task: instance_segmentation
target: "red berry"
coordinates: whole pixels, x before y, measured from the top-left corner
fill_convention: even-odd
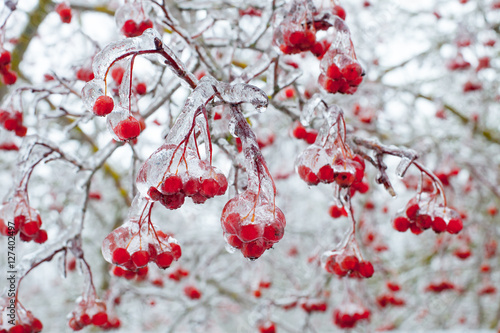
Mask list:
[[[332,183],[334,180],[334,172],[331,166],[327,164],[320,168],[317,175],[321,182],[326,183]]]
[[[363,261],[359,263],[358,267],[358,271],[363,277],[368,278],[372,277],[374,273],[374,268],[371,262],[365,261]]]
[[[93,79],[94,79],[94,75],[91,69],[81,68],[77,71],[76,75],[77,79],[83,81],[87,82]]]
[[[208,198],[211,198],[215,196],[219,191],[219,185],[216,180],[212,178],[209,178],[202,181],[200,190],[200,194]]]
[[[176,175],[169,175],[164,181],[161,187],[161,192],[168,195],[175,194],[179,192],[180,192],[183,187],[182,180],[180,176]]]
[[[184,193],[188,196],[192,196],[196,194],[198,194],[199,190],[200,184],[199,180],[195,178],[189,178],[184,184],[183,189]]]
[[[307,143],[309,144],[313,144],[315,142],[318,135],[318,132],[313,130],[314,131],[307,132],[305,138],[304,138]]]
[[[66,3],[61,3],[56,6],[56,11],[59,15],[62,22],[65,23],[70,23],[72,18],[72,14],[71,9]]]
[[[164,269],[169,268],[172,263],[174,258],[173,257],[171,253],[167,252],[162,252],[164,253],[160,253],[156,258],[156,263],[159,268]]]
[[[229,235],[228,237],[227,235],[227,241],[229,245],[235,248],[239,249],[242,247],[243,243],[237,236],[233,235]]]
[[[42,323],[38,318],[34,318],[32,322],[31,323],[32,330],[36,333],[41,332],[43,328],[43,324]]]
[[[225,232],[231,234],[236,234],[240,220],[240,215],[237,213],[230,213],[226,218],[222,220],[222,227],[224,231]]]
[[[107,115],[112,112],[112,111],[114,107],[114,102],[112,98],[108,96],[102,95],[97,98],[94,104],[93,109],[93,113],[98,116],[103,116]]]
[[[16,72],[9,70],[4,73],[3,72],[2,80],[5,85],[10,85],[15,84],[15,83],[17,80],[17,76]]]
[[[343,20],[345,20],[346,16],[346,13],[343,7],[336,5],[338,6],[334,6],[333,10],[333,14],[338,16]]]
[[[162,193],[158,191],[155,187],[150,187],[148,191],[148,196],[154,201],[160,201],[162,197]]]
[[[34,239],[35,242],[39,244],[41,244],[47,241],[48,237],[48,235],[46,231],[44,230],[39,230]]]
[[[433,218],[432,224],[432,228],[436,233],[440,233],[445,231],[447,227],[445,220],[442,218],[437,216]]]
[[[301,178],[309,185],[317,185],[320,181],[316,174],[313,173],[311,169],[305,166],[302,165],[298,167],[298,173]]]
[[[257,239],[255,240],[247,243],[243,243],[242,248],[241,246],[241,251],[244,257],[252,260],[257,259],[263,254],[266,249],[265,245],[262,239]]]
[[[122,265],[128,262],[131,258],[130,254],[128,252],[125,248],[117,248],[113,251],[112,256],[112,261],[113,263],[118,265]]]
[[[419,211],[419,205],[416,203],[413,204],[407,207],[406,212],[406,214],[409,220],[414,221],[416,220],[418,211]]]
[[[189,285],[184,287],[184,292],[186,296],[192,299],[197,299],[201,298],[201,293],[196,287]]]
[[[121,30],[126,37],[133,37],[138,36],[138,27],[135,21],[130,19],[131,20],[127,20],[122,27]]]
[[[114,81],[117,85],[120,85],[122,82],[125,71],[124,68],[120,67],[116,67],[112,69],[111,75]]]
[[[140,123],[137,119],[132,116],[126,119],[119,122],[114,128],[114,132],[120,140],[124,141],[133,139],[139,136],[141,131],[141,127]]]
[[[170,195],[162,195],[160,202],[162,205],[168,209],[174,210],[179,208],[183,205],[185,201],[185,197],[184,193],[180,192],[178,192],[178,193]]]
[[[40,229],[40,225],[37,222],[33,221],[31,222],[25,223],[21,228],[21,232],[30,237],[34,236],[39,230]]]
[[[4,51],[0,53],[0,66],[4,66],[10,63],[11,61],[11,53],[9,51],[5,50]]]
[[[131,258],[133,262],[137,267],[141,267],[146,266],[149,261],[149,255],[148,251],[141,250],[141,251],[134,252],[131,256]]]
[[[181,257],[182,253],[180,245],[179,245],[175,243],[170,243],[172,254],[175,260],[177,260]]]
[[[274,323],[273,322],[269,322],[261,326],[259,326],[259,329],[260,333],[276,333],[276,328]]]
[[[348,271],[351,270],[356,270],[358,266],[359,260],[356,256],[352,256],[346,256],[343,260],[341,266],[343,269]]]
[[[293,131],[293,136],[298,139],[304,139],[306,136],[307,132],[305,128],[302,125],[298,124]]]
[[[108,318],[108,317],[106,312],[97,312],[92,318],[92,324],[96,326],[101,326],[105,324],[107,322]]]
[[[238,236],[244,242],[252,241],[256,239],[261,236],[261,229],[259,225],[255,224],[248,224],[240,227],[240,232]]]
[[[146,30],[150,28],[153,28],[153,22],[150,20],[148,19],[141,22],[138,27],[138,35],[140,35]]]
[[[419,227],[418,226],[416,223],[411,223],[410,226],[410,230],[413,234],[417,235],[421,234],[424,230],[423,230]]]
[[[141,95],[145,95],[147,91],[147,87],[145,83],[141,82],[136,85],[136,90],[137,94]]]
[[[461,219],[456,218],[449,220],[446,230],[451,234],[455,234],[459,233],[462,229],[463,227],[463,223]]]
[[[344,207],[339,207],[335,205],[332,205],[329,210],[329,213],[332,218],[338,218],[341,216],[348,216],[347,212]]]
[[[398,217],[396,217],[393,222],[394,229],[395,229],[400,232],[404,232],[407,231],[410,226],[410,222],[406,217],[400,216]]]
[[[263,236],[267,241],[275,243],[282,239],[282,238],[284,234],[284,228],[276,223],[271,223],[273,224],[266,225],[264,229]]]

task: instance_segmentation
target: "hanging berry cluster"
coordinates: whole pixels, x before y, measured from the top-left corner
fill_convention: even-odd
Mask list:
[[[341,6],[335,5],[318,10],[311,1],[301,0],[294,0],[283,14],[284,18],[275,30],[273,42],[285,54],[292,54],[310,51],[321,60],[321,73],[318,80],[320,85],[329,93],[354,94],[361,82],[365,73],[357,60],[349,30],[345,23],[345,11]],[[316,38],[316,31],[327,31],[327,36],[319,42]]]
[[[17,298],[4,298],[0,299],[0,313],[7,315],[3,316],[0,316],[0,333],[37,333],[42,331],[43,325],[41,321],[33,315],[31,311],[25,309],[23,305],[18,301]]]

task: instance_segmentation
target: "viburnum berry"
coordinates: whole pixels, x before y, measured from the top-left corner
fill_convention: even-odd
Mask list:
[[[343,216],[347,217],[348,215],[347,210],[346,212],[345,207],[339,207],[336,205],[332,205],[329,210],[329,213],[332,218],[338,218],[342,216]]]
[[[120,140],[124,141],[133,139],[139,136],[141,130],[141,126],[139,121],[135,118],[133,116],[129,116],[128,118],[121,121],[113,128],[114,132]]]
[[[276,328],[275,323],[271,322],[272,321],[267,321],[267,322],[260,324],[258,328],[260,333],[276,333]]]
[[[93,80],[94,78],[94,74],[92,70],[88,68],[80,68],[76,73],[76,78],[79,80],[87,82]]]
[[[141,82],[137,84],[135,88],[137,93],[137,94],[141,95],[145,95],[147,91],[147,87],[145,83],[143,82]],[[215,117],[214,118],[215,120]]]
[[[131,257],[128,251],[124,248],[117,248],[113,251],[112,256],[112,262],[118,265],[122,265],[128,262],[131,258]]]
[[[184,287],[184,291],[185,295],[191,299],[197,299],[201,298],[202,294],[201,293],[195,286],[191,285],[188,285]]]
[[[450,234],[454,234],[458,233],[462,230],[463,226],[462,220],[458,218],[454,218],[449,221],[447,226],[446,229]]]
[[[4,66],[10,63],[11,61],[11,53],[9,51],[5,50],[3,50],[0,54],[0,66]]]
[[[134,252],[131,256],[131,258],[134,264],[138,267],[142,267],[146,266],[150,259],[148,251],[141,250],[141,251]]]
[[[115,85],[120,85],[122,82],[125,71],[125,69],[121,67],[114,67],[111,72],[111,74],[113,81],[117,84]]]
[[[102,95],[97,98],[94,104],[93,109],[93,113],[98,116],[105,116],[112,112],[114,107],[114,103],[113,99],[109,96]]]
[[[70,23],[72,18],[72,13],[71,9],[68,5],[67,3],[63,2],[64,3],[59,3],[56,7],[56,11],[60,17],[60,18],[63,23]]]

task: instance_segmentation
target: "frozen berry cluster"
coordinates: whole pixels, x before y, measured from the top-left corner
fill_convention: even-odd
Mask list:
[[[77,309],[72,312],[69,322],[69,327],[75,331],[80,331],[85,327],[91,325],[98,327],[105,330],[114,329],[119,328],[121,324],[118,318],[109,316],[107,311],[106,304],[99,300],[83,300],[79,302]]]
[[[46,242],[48,238],[47,232],[41,228],[42,222],[39,212],[35,209],[29,206],[27,202],[27,198],[20,194],[14,196],[13,200],[3,204],[0,208],[0,234],[7,236],[12,236],[20,234],[20,239],[26,242],[33,241],[40,244]],[[13,222],[13,226],[8,222]]]
[[[363,79],[364,71],[356,59],[355,55],[347,52],[342,48],[330,48],[322,59],[320,66],[321,66],[322,71],[319,77],[319,83],[327,92],[332,93],[354,94]]]
[[[117,25],[124,36],[129,37],[136,37],[142,35],[144,31],[150,28],[153,28],[153,22],[146,16],[147,10],[142,2],[135,2],[133,3],[126,3],[120,7],[117,11],[115,16]]]
[[[15,325],[11,325],[5,321],[5,324],[1,324],[0,320],[0,333],[37,333],[43,331],[43,326],[42,322],[31,313],[31,311],[16,311],[17,315]]]
[[[305,141],[309,144],[313,144],[315,142],[318,135],[318,131],[313,129],[307,129],[298,122],[296,122],[293,129],[292,133],[295,138],[300,139]]]
[[[102,250],[105,260],[118,266],[125,270],[137,272],[142,268],[146,267],[150,262],[154,262],[159,268],[164,269],[168,268],[172,263],[180,258],[182,253],[180,247],[175,239],[164,233],[156,226],[149,224],[143,224],[141,229],[137,222],[129,221],[111,232],[103,241]]]
[[[190,197],[194,203],[200,204],[204,203],[207,199],[222,195],[226,192],[228,185],[226,177],[219,169],[214,166],[210,165],[207,161],[200,159],[196,152],[190,148],[183,148],[179,146],[166,144],[161,147],[148,158],[138,173],[137,182],[138,189],[153,201],[158,201],[164,206],[169,209],[176,209],[182,206],[186,197]],[[164,168],[158,168],[157,165],[162,165],[167,166],[167,170]]]
[[[251,259],[257,259],[263,254],[265,250],[269,249],[277,242],[283,238],[286,221],[284,215],[281,210],[272,203],[268,203],[261,201],[258,195],[249,191],[246,191],[228,201],[223,210],[221,220],[224,236],[229,245],[235,248],[240,249],[244,257]]]
[[[421,233],[425,230],[430,229],[437,233],[447,232],[451,234],[457,234],[463,229],[463,223],[460,214],[454,210],[437,203],[436,194],[431,194],[423,193],[418,196],[410,200],[403,211],[393,220],[393,226],[397,231],[404,232],[410,229],[412,233],[417,235]]]
[[[347,250],[339,253],[327,253],[324,260],[324,269],[328,272],[336,275],[340,277],[349,276],[347,277],[369,278],[373,276],[374,272],[374,268],[371,262],[360,259],[354,253],[350,254]]]
[[[315,145],[311,145],[299,156],[296,164],[299,176],[309,185],[316,185],[320,183],[330,184],[334,182],[339,186],[343,188],[362,182],[364,174],[365,164],[362,158],[358,155],[350,156],[341,152],[340,149],[326,148]]]
[[[347,304],[343,304],[341,308],[335,309],[333,313],[333,318],[334,324],[343,329],[348,329],[353,328],[361,321],[369,321],[371,313],[369,310],[358,304],[352,303]]]

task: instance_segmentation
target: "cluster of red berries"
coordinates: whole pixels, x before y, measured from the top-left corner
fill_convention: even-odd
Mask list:
[[[6,85],[10,85],[14,84],[17,80],[17,73],[12,70],[11,69],[11,55],[9,51],[5,50],[3,50],[0,54],[0,74],[2,77],[2,82]]]
[[[327,92],[332,93],[354,94],[361,83],[363,79],[364,73],[363,69],[357,61],[355,57],[349,56],[344,50],[337,48],[330,48],[321,61],[321,66],[322,72],[319,77],[319,83]]]
[[[303,310],[308,313],[315,312],[326,312],[328,305],[324,300],[320,299],[305,299],[300,302],[300,305]]]
[[[260,333],[276,333],[276,326],[274,322],[270,321],[267,321],[260,323],[258,327]]]
[[[257,259],[263,254],[265,250],[269,249],[277,242],[283,238],[286,222],[285,217],[281,210],[272,203],[262,201],[258,195],[247,190],[228,201],[223,210],[221,220],[224,236],[228,244],[233,247],[241,250],[244,257],[251,259]]]
[[[150,156],[139,171],[137,179],[137,184],[139,191],[143,192],[149,198],[154,201],[158,201],[168,209],[175,209],[180,208],[183,204],[186,196],[191,198],[194,203],[200,204],[204,203],[207,199],[222,195],[226,192],[228,185],[226,177],[219,169],[200,159],[196,152],[190,148],[183,148],[177,145],[165,144]],[[171,165],[178,166],[175,173],[167,172],[158,169],[156,165]]]
[[[139,232],[137,223],[133,222],[128,222],[113,231],[103,240],[102,250],[105,260],[130,271],[138,272],[138,270],[147,266],[149,262],[154,262],[159,268],[164,269],[168,268],[174,260],[176,261],[182,256],[181,248],[175,239],[164,233],[157,227],[153,225],[144,225]],[[152,235],[149,231],[150,228],[156,232]]]
[[[111,272],[114,276],[118,277],[122,277],[128,280],[130,280],[135,279],[137,282],[145,280],[149,271],[148,266],[142,267],[136,270],[132,270],[124,269],[119,266],[113,266],[111,270]]]
[[[307,148],[299,157],[297,161],[297,170],[300,177],[309,185],[316,185],[321,182],[327,184],[335,182],[339,186],[343,188],[352,186],[362,182],[364,175],[365,164],[363,159],[359,155],[349,156],[344,156],[341,151],[333,149],[326,149],[320,146],[312,145]]]
[[[357,325],[359,321],[366,320],[368,321],[370,318],[371,312],[367,309],[360,305],[352,303],[348,303],[350,304],[345,304],[340,308],[334,310],[333,314],[333,318],[334,324],[340,328],[347,329],[353,328]]]
[[[59,3],[56,7],[56,11],[60,17],[61,21],[64,23],[70,23],[72,18],[72,12],[70,6],[65,2],[61,2],[63,3]]]
[[[417,235],[423,232],[424,230],[432,228],[433,232],[440,233],[446,231],[451,234],[456,234],[461,231],[463,227],[463,223],[459,214],[454,210],[435,203],[435,195],[427,195],[424,193],[410,200],[406,206],[404,211],[404,215],[397,216],[393,221],[393,226],[397,231],[404,232],[410,229],[412,233]]]
[[[20,232],[20,239],[26,242],[33,241],[40,244],[46,242],[48,238],[47,233],[45,230],[40,229],[42,224],[41,217],[37,210],[28,206],[25,198],[16,197],[15,200],[5,204],[0,209],[0,234],[7,236],[13,236]],[[9,216],[13,216],[14,227],[13,229],[9,228],[5,221],[13,221]]]
[[[390,281],[385,284],[390,291],[390,292],[381,295],[376,298],[377,302],[380,307],[384,308],[390,305],[395,306],[404,306],[406,303],[404,299],[396,297],[394,293],[399,291],[401,289],[399,285]]]
[[[0,124],[8,131],[15,132],[16,136],[23,137],[27,134],[27,127],[23,125],[23,113],[19,111],[10,112],[6,110],[0,110]]]
[[[296,122],[293,130],[292,133],[295,138],[304,140],[305,141],[309,144],[313,144],[315,142],[318,135],[318,131],[313,129],[309,130],[307,129],[298,122]]]
[[[43,327],[42,322],[31,313],[32,312],[27,310],[26,315],[24,320],[20,320],[20,318],[16,318],[16,324],[13,326],[9,325],[10,328],[2,328],[0,325],[0,333],[37,333],[42,331]]]
[[[185,295],[189,298],[194,300],[199,299],[200,299],[202,295],[198,288],[193,285],[186,285],[183,290]]]
[[[82,330],[85,326],[93,325],[102,329],[106,330],[119,328],[121,324],[119,318],[109,318],[107,311],[106,306],[103,302],[98,300],[88,301],[87,302],[82,300],[79,304],[77,308],[72,314],[68,324],[70,328],[76,331]]]
[[[178,267],[178,268],[169,274],[168,278],[175,281],[179,281],[188,276],[189,275],[189,271],[184,269],[180,267]]]
[[[150,28],[153,28],[153,23],[150,19],[146,19],[140,22],[136,22],[135,20],[131,19],[125,21],[121,29],[122,33],[127,37],[136,37],[141,35],[145,32],[144,31]]]
[[[348,255],[345,253],[338,254],[334,253],[329,253],[324,261],[324,268],[327,272],[341,276],[339,277],[347,276],[351,277],[368,278],[372,277],[374,273],[374,268],[371,262],[367,261],[361,260],[355,255]]]
[[[449,290],[453,290],[457,289],[456,285],[451,282],[447,280],[440,280],[442,281],[430,283],[425,289],[425,291],[431,292],[438,293]]]

